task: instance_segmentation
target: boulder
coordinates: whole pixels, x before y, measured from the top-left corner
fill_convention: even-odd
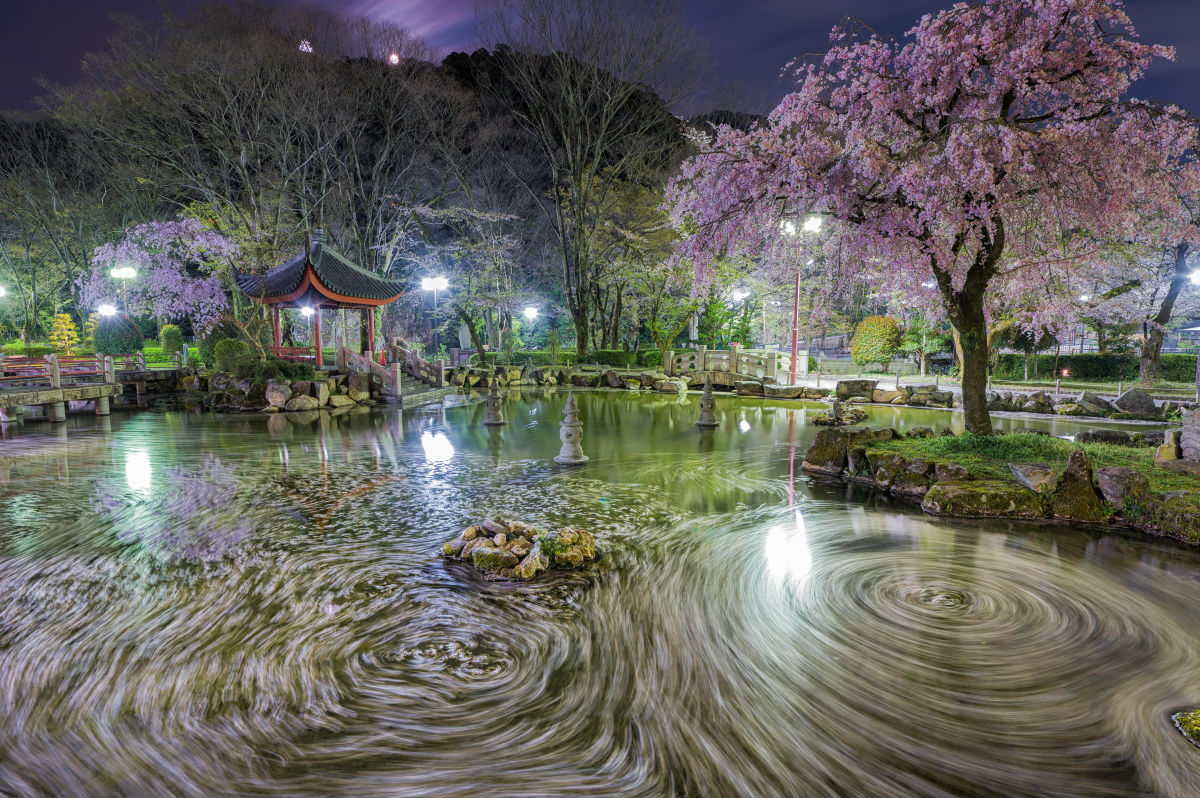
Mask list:
[[[1070,416],[1081,416],[1087,414],[1085,410],[1078,405],[1070,402],[1065,404],[1057,404],[1052,407],[1056,414]]]
[[[491,545],[481,545],[471,550],[471,559],[475,567],[481,570],[493,572],[518,565],[520,558],[511,551]]]
[[[249,411],[256,411],[261,410],[271,404],[266,397],[267,385],[263,383],[251,383],[241,404],[242,409]]]
[[[1111,405],[1108,401],[1091,391],[1083,391],[1075,398],[1074,403],[1082,408],[1091,415],[1101,415],[1111,410]]]
[[[320,406],[317,399],[308,395],[301,394],[289,399],[285,404],[284,409],[290,412],[314,411]]]
[[[1054,487],[1058,477],[1050,465],[1043,463],[1036,463],[1018,464],[1010,463],[1009,468],[1014,477],[1022,486],[1038,493],[1047,492]]]
[[[804,389],[803,398],[810,399],[823,399],[827,397],[832,393],[831,389],[825,388],[808,387]]]
[[[1011,430],[1008,434],[1014,435],[1021,434],[1031,434],[1045,436],[1050,436],[1049,432],[1045,430],[1029,428],[1016,428]]]
[[[1131,438],[1133,446],[1155,447],[1163,445],[1165,441],[1165,431],[1152,431],[1144,433],[1134,433]],[[1178,439],[1175,444],[1178,445]]]
[[[793,399],[806,397],[806,388],[802,386],[772,385],[762,385],[763,396],[769,398],[774,398]]]
[[[876,380],[857,379],[852,380],[842,380],[837,382],[836,387],[836,397],[843,400],[856,396],[871,399],[877,384]]]
[[[1148,477],[1135,470],[1127,467],[1110,466],[1098,469],[1096,473],[1096,480],[1100,493],[1107,502],[1118,509],[1122,508],[1126,499],[1135,497],[1148,495],[1150,490]]]
[[[604,380],[608,387],[615,388],[624,388],[624,382],[620,375],[614,370],[607,370],[603,376]]]
[[[528,580],[541,571],[547,570],[550,566],[549,560],[542,548],[540,539],[534,543],[531,550],[522,558],[517,566],[513,569],[512,576],[517,579]]]
[[[328,402],[329,406],[336,408],[353,406],[357,403],[346,394],[334,394],[329,397]]]
[[[1113,445],[1127,446],[1131,445],[1132,441],[1131,436],[1124,431],[1103,429],[1086,430],[1080,433],[1075,436],[1075,442],[1080,444],[1089,443],[1101,443]]]
[[[1159,406],[1158,411],[1159,415],[1165,419],[1172,417],[1173,415],[1181,412],[1182,406],[1177,402],[1168,400],[1163,402],[1163,404]]]
[[[954,463],[935,463],[934,477],[937,482],[950,481],[962,481],[969,479],[968,470],[964,466]]]
[[[671,394],[679,394],[686,393],[687,389],[686,383],[681,380],[672,379],[668,379],[655,383],[655,387],[659,392]]]
[[[1157,408],[1151,396],[1145,390],[1138,388],[1130,388],[1120,395],[1113,403],[1116,408],[1133,416],[1148,417],[1153,417],[1157,415]]]
[[[897,390],[888,390],[874,389],[872,397],[872,401],[876,403],[887,404],[892,404],[896,399],[905,397],[905,393]]]
[[[764,396],[764,387],[761,382],[754,380],[746,380],[744,381],[736,381],[735,386],[736,394],[744,396]]]
[[[897,475],[891,480],[890,491],[895,494],[917,497],[924,497],[930,489],[929,479],[926,475],[906,471]]]
[[[292,396],[292,391],[290,385],[285,382],[278,382],[272,380],[266,385],[265,397],[270,405],[280,409],[284,408],[287,402]]]
[[[912,439],[923,439],[932,438],[936,435],[932,428],[923,426],[919,426],[911,429],[906,432],[905,437]]]
[[[1094,486],[1092,479],[1092,467],[1085,451],[1081,449],[1075,449],[1070,453],[1064,473],[1058,482],[1050,503],[1050,510],[1053,515],[1082,521],[1101,521],[1106,519],[1110,513]]]
[[[357,402],[370,398],[370,379],[369,375],[362,373],[350,373],[346,384],[347,388],[347,396],[351,399]]]
[[[848,429],[844,431],[848,445],[863,445],[875,441],[882,441],[900,439],[900,434],[890,427],[866,427]]]
[[[1040,518],[1044,516],[1037,493],[1002,480],[939,481],[929,489],[922,502],[922,509],[932,514],[965,517]]]
[[[293,396],[312,396],[312,383],[308,381],[299,381],[291,383],[290,388]]]
[[[330,396],[329,383],[325,380],[318,380],[312,382],[312,387],[313,391],[312,395],[317,401],[319,408],[328,404]]]
[[[855,446],[847,449],[847,461],[846,474],[852,478],[865,478],[870,481],[873,481],[871,466],[867,454],[865,447]]]
[[[890,488],[894,480],[906,471],[907,461],[900,455],[895,453],[874,451],[868,450],[867,457],[874,480],[877,485],[884,489]]]
[[[1162,443],[1157,447],[1154,461],[1156,465],[1161,465],[1165,462],[1180,459],[1182,452],[1180,441],[1181,441],[1181,430],[1175,429],[1164,431]]]
[[[826,428],[818,431],[805,454],[801,469],[812,472],[839,476],[845,469],[847,464],[847,433],[840,429]]]

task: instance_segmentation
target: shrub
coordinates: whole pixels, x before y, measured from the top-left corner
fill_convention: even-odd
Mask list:
[[[234,326],[226,322],[219,322],[210,329],[198,342],[197,346],[199,359],[206,365],[211,366],[215,365],[215,347],[221,340],[234,339],[240,340],[241,336],[239,330]]]
[[[591,352],[586,359],[590,363],[618,368],[629,368],[632,364],[632,353],[626,351],[622,349],[618,350],[612,349],[607,350],[597,349]]]
[[[657,349],[652,349],[648,350],[644,350],[638,353],[638,362],[639,366],[649,368],[661,368],[663,364],[661,351]]]
[[[214,349],[213,364],[216,370],[224,372],[232,372],[241,360],[242,356],[250,353],[250,346],[246,342],[232,338],[224,338],[216,342]]]
[[[74,321],[68,313],[57,313],[54,318],[54,324],[49,336],[49,342],[56,350],[68,356],[72,354],[80,339],[77,328]]]
[[[164,324],[161,329],[159,335],[162,352],[168,356],[182,351],[184,346],[182,332],[178,326],[171,324]]]
[[[94,336],[94,350],[105,355],[127,355],[141,351],[144,339],[140,327],[126,315],[121,314],[108,317],[102,317],[98,322]]]
[[[3,351],[5,355],[28,357],[41,357],[55,352],[51,347],[35,345],[26,347],[22,341],[18,341],[3,345]]]
[[[872,363],[879,363],[884,371],[899,349],[903,339],[901,323],[896,318],[885,316],[869,316],[861,321],[854,330],[851,348],[852,361],[860,366]]]
[[[250,379],[256,382],[266,382],[272,379],[285,379],[289,381],[310,380],[314,377],[313,367],[309,364],[290,361],[274,357],[261,358],[247,346],[246,350],[235,357],[230,370],[237,379]]]

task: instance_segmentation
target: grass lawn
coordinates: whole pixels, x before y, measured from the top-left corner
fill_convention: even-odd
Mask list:
[[[1070,452],[1078,447],[1085,450],[1094,469],[1110,466],[1121,466],[1133,469],[1147,476],[1152,491],[1165,492],[1181,490],[1200,491],[1200,478],[1168,470],[1154,465],[1155,447],[1131,447],[1097,443],[1077,444],[1057,437],[1028,433],[988,436],[965,433],[958,436],[904,439],[873,442],[869,448],[899,453],[907,459],[923,459],[961,464],[975,479],[998,479],[1014,482],[1008,463],[1046,463],[1061,470],[1065,465]]]

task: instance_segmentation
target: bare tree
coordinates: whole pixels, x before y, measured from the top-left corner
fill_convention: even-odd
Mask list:
[[[500,74],[491,76],[488,86],[537,144],[544,162],[545,181],[527,181],[529,190],[541,203],[557,238],[566,301],[576,327],[576,346],[581,356],[589,349],[598,262],[592,248],[596,231],[610,203],[608,174],[629,182],[650,181],[672,159],[681,143],[681,126],[669,110],[691,90],[701,49],[681,23],[677,8],[661,0],[498,0],[484,11],[480,20],[485,39],[494,46]]]

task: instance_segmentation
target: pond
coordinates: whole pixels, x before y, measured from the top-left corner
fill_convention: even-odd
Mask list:
[[[403,411],[383,408],[308,421],[167,411],[73,419],[69,431],[27,425],[0,447],[0,794],[27,795],[688,796],[1200,795],[1200,752],[1173,730],[1170,713],[1200,703],[1200,553],[1110,528],[933,520],[916,507],[801,476],[799,462],[815,431],[802,404],[718,397],[718,430],[696,429],[697,396],[579,393],[588,466],[571,469],[552,463],[565,394],[527,392],[506,398],[507,426],[484,428],[482,404]],[[485,515],[587,527],[596,533],[599,561],[580,571],[524,584],[486,582],[435,555],[443,542]],[[959,418],[946,412],[873,408],[871,421],[941,427]],[[1077,432],[1076,421],[1007,419],[999,424]]]

